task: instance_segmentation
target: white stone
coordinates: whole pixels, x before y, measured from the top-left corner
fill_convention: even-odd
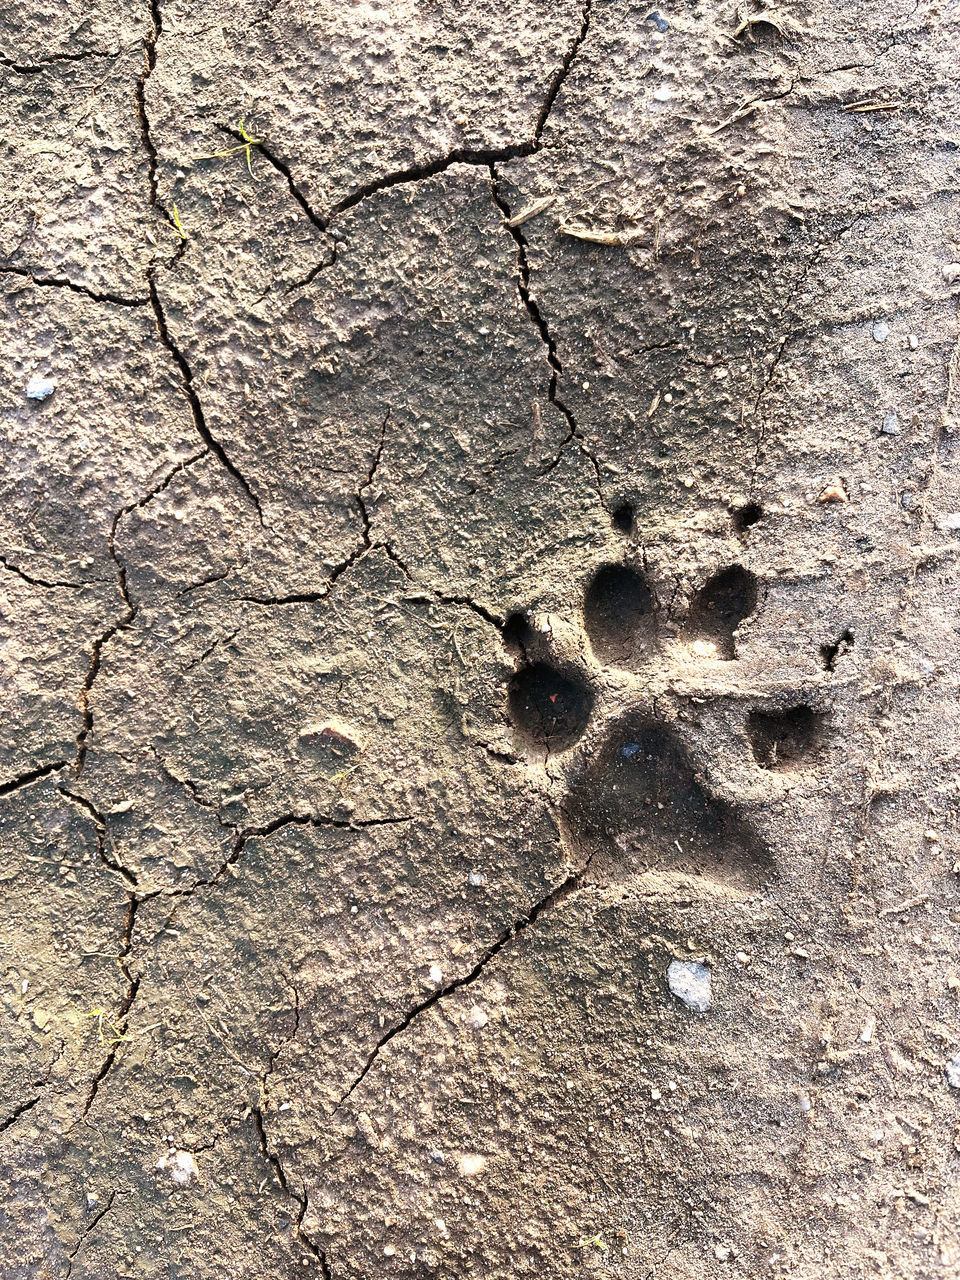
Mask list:
[[[901,430],[897,413],[892,410],[888,410],[884,417],[881,429],[883,433],[890,435],[899,435]]]
[[[441,984],[443,978],[443,974],[441,969],[438,965],[434,964],[430,966],[429,973],[429,979],[432,984],[437,985]]]
[[[466,1176],[473,1176],[483,1171],[486,1165],[486,1160],[484,1156],[476,1154],[464,1153],[459,1156],[458,1161],[458,1169],[461,1175]]]
[[[936,523],[938,528],[943,531],[953,531],[960,530],[960,512],[955,512],[943,516],[937,519]]]
[[[954,262],[943,267],[942,272],[944,278],[947,282],[952,284],[960,280],[960,263]]]
[[[710,968],[699,962],[674,960],[668,965],[667,976],[670,991],[689,1008],[697,1012],[704,1013],[710,1009],[712,1002],[711,985],[712,981]]]
[[[945,1072],[948,1083],[952,1088],[960,1089],[960,1055],[959,1053],[945,1064]]]
[[[168,1172],[175,1183],[180,1186],[188,1185],[199,1178],[199,1168],[192,1153],[182,1150],[173,1150],[159,1159],[156,1168]]]
[[[881,320],[874,323],[872,331],[872,335],[875,341],[879,343],[885,342],[889,336],[890,330],[889,325],[884,321]]]
[[[479,1006],[475,1005],[470,1010],[467,1016],[467,1023],[472,1029],[477,1030],[481,1029],[486,1026],[489,1020],[485,1011]]]
[[[44,400],[54,393],[55,388],[55,384],[52,380],[36,377],[29,379],[26,390],[26,397],[32,399],[40,401]]]

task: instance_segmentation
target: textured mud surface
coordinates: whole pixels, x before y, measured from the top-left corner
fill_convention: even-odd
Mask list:
[[[955,1277],[959,1272],[960,920],[958,805],[960,114],[957,9],[934,0],[748,7],[690,0],[657,11],[622,0],[325,4],[82,6],[12,5],[0,20],[0,239],[2,410],[0,668],[0,1278],[321,1277],[852,1277]],[[678,996],[674,963],[711,981],[708,1009]]]

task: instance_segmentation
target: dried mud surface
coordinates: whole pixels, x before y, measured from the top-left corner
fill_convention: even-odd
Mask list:
[[[657,10],[619,0],[517,0],[116,4],[14,3],[0,17],[0,349],[3,446],[0,577],[0,1279],[556,1277],[754,1278],[957,1277],[960,961],[958,796],[960,119],[957,9],[931,0],[751,7],[692,0]],[[709,969],[713,1003],[701,1012],[672,994],[666,969],[680,959]],[[47,399],[26,398],[33,377],[56,383]]]

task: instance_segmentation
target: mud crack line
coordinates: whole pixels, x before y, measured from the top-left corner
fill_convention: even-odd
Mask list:
[[[457,148],[441,157],[386,174],[358,187],[335,203],[323,215],[314,210],[294,180],[291,167],[262,141],[254,144],[268,162],[286,178],[293,197],[310,220],[319,230],[327,232],[336,218],[371,197],[395,186],[417,182],[438,175],[458,163],[486,167],[535,154],[541,148],[544,131],[556,102],[589,31],[593,0],[585,0],[581,13],[581,24],[571,41],[558,69],[549,84],[531,136],[524,140],[497,148]],[[309,285],[320,272],[333,265],[337,259],[337,245],[335,241],[330,256],[314,266],[304,279],[289,286],[288,292]],[[248,143],[239,131],[219,123],[219,129],[241,143]]]
[[[491,197],[502,216],[504,228],[515,242],[517,254],[517,287],[521,301],[545,348],[550,371],[547,398],[567,423],[567,435],[561,442],[555,456],[541,471],[540,475],[547,475],[558,466],[566,449],[572,442],[576,442],[585,458],[589,460],[594,470],[598,495],[602,505],[606,508],[598,460],[588,447],[571,409],[558,395],[558,382],[563,373],[563,367],[558,354],[556,339],[530,287],[531,275],[527,251],[528,245],[520,226],[514,222],[511,209],[500,189],[502,182],[493,162],[489,164]]]
[[[291,1184],[277,1154],[269,1147],[262,1110],[255,1107],[252,1112],[263,1158],[270,1165],[283,1192],[297,1204],[298,1208],[295,1224],[295,1232],[298,1240],[302,1245],[314,1258],[325,1280],[332,1280],[332,1275],[326,1255],[307,1235],[303,1227],[303,1223],[308,1207],[308,1198],[304,1186],[298,1193]]]
[[[0,1122],[0,1133],[12,1126],[21,1116],[30,1110],[40,1102],[40,1094],[15,1108],[10,1115]]]
[[[140,985],[140,978],[133,976],[129,966],[136,918],[141,899],[137,892],[137,881],[134,873],[111,859],[106,852],[106,818],[90,801],[64,787],[59,787],[60,795],[88,814],[94,821],[97,831],[98,858],[121,877],[127,887],[127,908],[116,958],[127,987],[118,1007],[115,1020],[109,1026],[113,1033],[113,1039],[108,1042],[108,1050],[92,1081],[81,1116],[85,1120],[95,1101],[101,1085],[110,1072],[116,1061],[119,1045],[124,1042],[129,1024],[129,1015]]]
[[[129,1014],[139,989],[140,979],[132,977],[128,962],[132,946],[132,936],[139,900],[135,894],[130,894],[127,916],[125,921],[118,960],[121,970],[128,984],[128,988],[118,1008],[115,1025],[115,1037],[101,1066],[93,1080],[81,1115],[86,1118],[97,1096],[100,1086],[115,1064],[119,1044],[125,1040],[129,1022]]]
[[[409,1028],[416,1019],[455,991],[467,987],[480,977],[492,960],[512,941],[530,927],[546,912],[555,907],[582,886],[593,856],[592,854],[582,868],[569,874],[562,882],[536,903],[525,914],[505,929],[498,939],[490,946],[477,963],[467,974],[452,981],[415,1005],[407,1015],[384,1034],[377,1043],[359,1074],[340,1099],[333,1111],[339,1110],[368,1074],[385,1046],[394,1038]]]
[[[148,273],[149,296],[160,340],[175,362],[180,373],[183,390],[190,407],[196,430],[210,450],[241,487],[255,508],[261,525],[265,524],[259,498],[245,477],[227,455],[222,444],[214,437],[209,428],[194,383],[193,374],[189,364],[170,333],[156,285],[154,272],[152,268]]]
[[[64,760],[59,760],[39,766],[19,776],[0,784],[0,797],[7,795],[22,787],[26,786],[63,768],[69,763]]]
[[[131,298],[110,292],[100,292],[75,282],[65,277],[37,276],[25,269],[8,265],[0,266],[0,274],[9,274],[29,281],[35,286],[45,288],[64,288],[72,292],[89,298],[95,301],[119,306],[136,308],[146,306],[148,301],[147,297]]]

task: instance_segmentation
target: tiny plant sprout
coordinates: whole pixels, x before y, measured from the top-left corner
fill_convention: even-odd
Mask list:
[[[196,161],[228,157],[243,151],[245,155],[247,168],[252,178],[251,152],[253,147],[261,145],[263,140],[253,137],[247,133],[243,120],[240,120],[236,131],[225,130],[229,132],[234,132],[234,136],[239,136],[242,141],[235,146],[218,152],[191,157]]]

